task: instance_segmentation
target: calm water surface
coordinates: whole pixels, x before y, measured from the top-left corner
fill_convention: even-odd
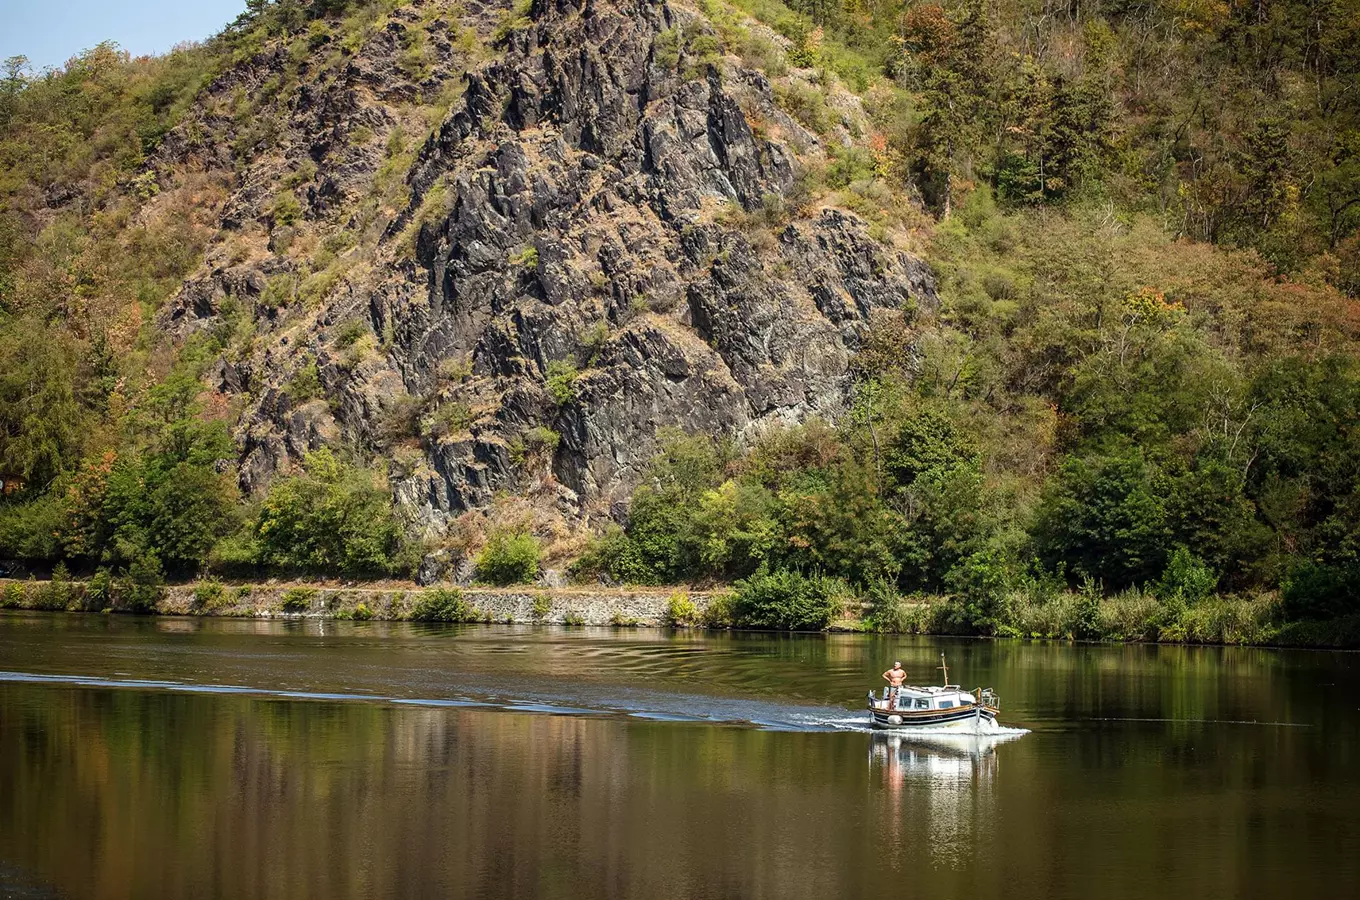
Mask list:
[[[1360,897],[1360,655],[1209,648],[1081,646],[920,638],[695,634],[636,630],[128,618],[4,613],[0,634],[0,897],[274,897],[891,898]],[[1008,741],[900,739],[865,732],[859,699],[896,657],[917,682],[936,682],[939,651],[948,652],[952,679],[1000,691],[1005,722],[1031,731]]]

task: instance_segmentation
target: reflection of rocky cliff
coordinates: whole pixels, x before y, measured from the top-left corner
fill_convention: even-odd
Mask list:
[[[634,484],[660,427],[671,426],[717,434],[748,435],[766,425],[836,412],[846,399],[848,363],[875,311],[906,312],[936,303],[930,273],[919,260],[870,237],[863,220],[835,208],[792,210],[803,154],[821,155],[818,140],[774,106],[767,79],[730,61],[675,66],[657,59],[657,35],[710,27],[691,10],[645,0],[536,0],[529,23],[495,46],[489,62],[442,44],[429,83],[456,83],[466,67],[466,90],[399,174],[411,194],[371,247],[343,251],[353,261],[307,310],[264,302],[273,284],[307,277],[271,222],[270,253],[216,268],[191,284],[165,323],[185,333],[217,318],[227,297],[250,299],[262,336],[253,355],[220,366],[217,387],[248,399],[240,427],[244,486],[257,489],[292,458],[313,446],[347,440],[396,457],[398,498],[428,526],[489,501],[496,490],[549,486],[565,513],[605,507]],[[320,159],[299,230],[320,236],[349,233],[366,214],[365,185],[394,163],[377,151],[410,117],[401,94],[394,56],[430,18],[399,10],[327,87],[304,85],[280,134],[284,158]],[[234,223],[261,216],[285,172],[253,162],[224,215]],[[488,41],[495,10],[474,3],[458,25]],[[328,403],[298,395],[298,373],[313,363]],[[258,60],[234,77],[248,84],[269,61]]]

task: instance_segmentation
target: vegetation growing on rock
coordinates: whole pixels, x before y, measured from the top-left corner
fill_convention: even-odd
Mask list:
[[[1360,109],[1356,4],[1085,6],[1053,15],[1023,0],[855,3],[764,0],[462,7],[425,0],[260,0],[213,41],[136,61],[105,44],[46,74],[9,61],[0,101],[0,478],[0,557],[108,574],[132,605],[153,603],[163,581],[204,571],[407,574],[426,548],[490,531],[478,576],[501,584],[538,578],[541,549],[579,574],[627,582],[742,581],[728,614],[799,627],[820,578],[871,600],[879,627],[948,627],[996,633],[1160,634],[1231,629],[1225,603],[1272,627],[1360,614],[1357,296],[1360,291]],[[537,511],[531,530],[497,521],[498,497],[520,495]]]

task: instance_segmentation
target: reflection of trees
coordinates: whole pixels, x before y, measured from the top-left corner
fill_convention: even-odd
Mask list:
[[[914,673],[930,672],[943,645],[966,684],[993,683],[1004,695],[1003,718],[1037,731],[989,753],[905,742],[893,750],[864,734],[812,734],[492,712],[0,683],[0,857],[81,897],[323,897],[392,895],[650,897],[1001,896],[1020,883],[1038,894],[1080,896],[1156,874],[1160,884],[1214,882],[1204,895],[1279,895],[1305,872],[1338,884],[1355,869],[1354,855],[1319,858],[1310,847],[1357,846],[1351,795],[1335,786],[1353,784],[1354,712],[1327,722],[1340,692],[1353,699],[1354,675],[1329,654],[901,639],[688,636],[677,643],[572,636],[552,643],[527,631],[535,663],[546,658],[563,674],[646,668],[663,682],[735,685],[749,672],[764,672],[747,695],[796,691],[859,698],[866,676],[899,656]],[[255,673],[324,685],[394,660],[391,642],[331,647],[305,663],[240,661]],[[1309,721],[1312,730],[1092,721],[1096,716]],[[220,624],[210,622],[198,633],[170,635],[187,650],[157,663],[189,681]],[[447,660],[460,645],[435,632],[413,645],[420,666]],[[127,651],[109,666],[151,675]],[[70,629],[109,628],[102,617],[86,617]],[[75,641],[62,640],[44,658],[54,660]],[[970,857],[979,847],[992,857],[984,866]]]
[[[738,897],[864,896],[892,882],[880,853],[886,797],[862,764],[868,738],[862,734],[801,734],[354,703],[291,702],[244,697],[8,685],[0,687],[0,855],[79,896],[329,897],[429,893],[445,896]],[[907,847],[924,848],[935,820],[908,818],[897,830]]]
[[[831,826],[851,819],[862,796],[861,735],[780,735],[747,730],[345,703],[288,702],[241,697],[0,685],[0,853],[79,896],[366,896],[430,892],[446,896],[696,896],[726,884],[733,896],[777,890],[791,897],[834,891],[846,861],[859,855],[860,834]]]

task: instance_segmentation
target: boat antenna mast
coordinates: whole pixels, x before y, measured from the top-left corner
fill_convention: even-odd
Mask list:
[[[943,687],[949,687],[948,671],[947,664],[945,659],[945,655],[942,651],[940,656],[941,660],[941,666],[936,668],[943,671]]]

